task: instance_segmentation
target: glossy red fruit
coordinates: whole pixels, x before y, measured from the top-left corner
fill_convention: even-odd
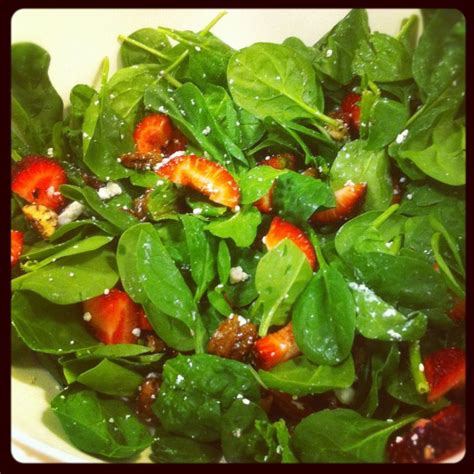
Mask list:
[[[162,147],[162,152],[165,157],[171,155],[176,152],[185,150],[188,142],[186,136],[177,128],[173,127],[172,133],[168,143],[163,149]]]
[[[300,350],[296,344],[292,328],[292,323],[290,322],[289,324],[277,331],[257,340],[255,343],[253,352],[258,367],[264,370],[268,370],[279,364],[295,357],[300,354]]]
[[[334,224],[345,220],[353,214],[361,203],[365,195],[367,187],[367,183],[359,183],[347,185],[335,192],[336,206],[335,208],[315,212],[311,218],[311,221],[316,224]]]
[[[88,300],[83,303],[84,312],[90,314],[90,318],[88,322],[93,332],[98,339],[105,344],[136,343],[138,337],[135,330],[139,327],[139,313],[140,307],[132,301],[130,297],[123,291],[116,289],[111,289],[107,294],[101,295]]]
[[[163,148],[167,146],[172,138],[173,130],[172,124],[168,116],[163,114],[153,114],[145,117],[139,122],[134,131],[134,139],[137,151],[140,153],[145,153],[155,151],[161,152]]]
[[[56,211],[63,206],[65,201],[63,196],[59,193],[59,187],[67,182],[66,172],[57,160],[47,157],[32,155],[24,158],[18,163],[13,172],[11,189],[15,193],[30,203],[46,206],[50,209]]]
[[[23,232],[15,230],[11,230],[11,267],[13,268],[17,263],[22,253],[24,236]]]
[[[268,250],[270,250],[277,246],[280,242],[286,238],[292,241],[298,248],[304,252],[313,270],[315,269],[317,260],[314,248],[310,241],[304,232],[296,226],[287,221],[284,220],[279,217],[274,217],[271,224],[268,232],[264,239],[264,242]]]
[[[157,169],[157,174],[168,179],[173,182],[184,186],[188,186],[200,192],[206,196],[212,201],[225,206],[232,208],[238,205],[240,198],[240,190],[233,176],[221,165],[204,158],[198,157],[194,155],[184,155],[172,159],[168,161],[164,160],[163,165]]]
[[[361,95],[351,92],[345,96],[341,104],[341,109],[344,117],[344,121],[348,124],[353,131],[358,132],[360,128],[360,107]]]
[[[454,388],[464,385],[466,374],[466,367],[465,352],[457,348],[442,349],[431,354],[424,358],[423,363],[425,371],[425,375],[429,384],[430,388],[428,395],[428,401],[432,402],[438,399]]]
[[[273,184],[272,186],[268,192],[263,196],[261,198],[254,202],[254,206],[262,213],[267,214],[271,213],[272,209],[272,202],[273,188]]]
[[[138,322],[137,327],[141,329],[142,330],[153,331],[153,327],[151,325],[145,312],[142,307],[138,307]]]

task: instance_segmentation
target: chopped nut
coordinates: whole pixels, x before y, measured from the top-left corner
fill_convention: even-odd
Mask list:
[[[144,421],[149,422],[154,419],[154,414],[151,408],[156,399],[157,394],[159,390],[161,383],[161,378],[151,377],[146,379],[145,379],[138,389],[138,393],[136,401],[137,413]]]
[[[140,153],[136,152],[133,152],[122,155],[120,158],[120,161],[123,166],[137,170],[151,170],[162,161],[163,157],[161,153],[154,152]]]

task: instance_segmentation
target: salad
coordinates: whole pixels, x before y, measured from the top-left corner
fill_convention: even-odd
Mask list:
[[[465,19],[458,10],[428,10],[404,20],[396,37],[370,31],[366,10],[354,9],[312,46],[294,36],[279,44],[260,42],[236,51],[210,32],[223,13],[198,32],[148,27],[120,37],[121,67],[111,76],[107,58],[101,63],[99,84],[73,86],[66,110],[48,75],[50,56],[39,44],[12,44],[11,316],[13,352],[30,351],[51,373],[62,388],[50,405],[73,446],[107,461],[131,460],[148,448],[152,462],[376,463],[391,462],[427,463],[440,461],[462,450],[465,443]]]

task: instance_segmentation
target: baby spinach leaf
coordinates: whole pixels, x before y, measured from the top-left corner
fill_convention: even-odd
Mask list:
[[[229,88],[233,98],[236,103],[260,119],[270,116],[283,120],[291,120],[299,118],[318,118],[324,109],[324,100],[321,87],[315,78],[315,74],[310,62],[300,55],[295,55],[292,49],[282,45],[267,43],[256,43],[251,46],[243,49],[233,55],[230,60],[227,73]]]
[[[257,166],[242,173],[239,178],[239,185],[241,192],[241,204],[250,204],[256,201],[265,195],[269,191],[277,177],[288,172],[288,170],[279,170],[269,166]]]
[[[290,240],[285,239],[261,258],[257,266],[255,278],[255,285],[259,296],[255,304],[254,315],[258,309],[264,310],[259,329],[259,335],[264,336],[272,325],[281,325],[286,322],[289,310],[306,286],[312,275],[312,270],[304,253]]]
[[[113,459],[125,459],[140,453],[152,443],[152,438],[147,429],[138,419],[132,410],[123,401],[99,398],[94,391],[86,390],[68,389],[55,397],[51,403],[52,409],[60,421],[63,428],[73,445],[84,452],[103,456]]]
[[[65,354],[81,349],[95,346],[98,342],[89,333],[82,321],[82,314],[80,306],[61,306],[54,304],[31,292],[18,291],[13,294],[11,306],[12,323],[21,338],[30,349],[37,351],[54,354]]]
[[[124,40],[120,48],[120,57],[124,68],[136,65],[140,66],[144,64],[155,63],[163,63],[165,60],[150,52],[136,46]],[[170,48],[170,44],[165,34],[154,28],[142,28],[132,33],[128,37],[148,47],[163,53]]]
[[[179,192],[175,184],[167,180],[159,180],[155,185],[154,189],[149,191],[146,196],[146,207],[147,213],[150,219],[157,221],[177,213],[178,209]]]
[[[354,73],[360,76],[365,76],[372,81],[381,82],[389,82],[405,80],[412,77],[411,64],[411,58],[403,43],[397,39],[389,35],[377,32],[373,32],[368,38],[361,41],[360,46],[357,50],[352,65]]]
[[[12,147],[22,156],[34,154],[45,154],[47,150],[52,144],[52,129],[55,123],[62,120],[63,112],[63,102],[51,83],[48,74],[50,62],[50,55],[42,48],[36,44],[24,42],[13,44],[11,50],[11,83],[12,105],[12,126],[11,131]]]
[[[367,150],[365,141],[360,139],[348,143],[342,147],[332,165],[330,172],[330,183],[333,190],[337,190],[343,187],[348,180],[354,183],[367,182],[367,191],[363,207],[364,210],[382,210],[388,207],[392,198],[392,185],[389,167],[389,161],[385,150],[377,150],[371,151]]]
[[[152,451],[151,460],[156,463],[180,463],[191,463],[195,464],[200,463],[218,463],[222,455],[219,450],[214,445],[202,443],[185,437],[172,435],[168,433],[163,429],[159,429],[154,436],[154,441],[151,447]]]
[[[415,312],[407,316],[401,313],[378,297],[375,293],[364,285],[351,284],[351,287],[357,311],[356,328],[365,338],[387,341],[411,341],[419,339],[423,336],[426,330],[427,323],[427,319],[426,315],[420,312]]]
[[[316,69],[330,77],[341,84],[346,84],[350,82],[353,76],[352,65],[357,49],[363,40],[367,41],[370,32],[367,13],[365,9],[358,8],[352,10],[312,47],[316,50],[316,56],[313,63]]]
[[[125,368],[118,364],[107,359],[103,359],[100,363],[78,375],[76,381],[97,392],[109,395],[126,397],[135,395],[136,391],[143,380],[142,376],[131,370]]]
[[[49,239],[50,242],[54,242],[61,239],[65,235],[77,229],[84,227],[87,229],[88,226],[94,227],[110,235],[116,235],[120,233],[120,232],[115,226],[108,222],[98,220],[94,216],[94,219],[83,219],[71,222],[63,225],[58,228]]]
[[[97,345],[96,347],[82,350],[76,350],[76,358],[92,357],[97,358],[105,357],[110,358],[118,358],[138,356],[151,351],[149,347],[137,344],[119,343],[120,344],[106,345]]]
[[[307,60],[312,62],[317,55],[316,51],[312,47],[308,47],[302,40],[297,37],[292,36],[285,39],[282,43],[283,45],[292,49],[298,54],[302,56]]]
[[[113,288],[119,279],[116,271],[114,253],[108,249],[101,248],[87,253],[66,257],[57,262],[52,263],[36,271],[17,277],[11,281],[12,291],[21,290],[30,290],[58,305],[67,305],[83,301],[102,294],[105,289]]]
[[[267,444],[269,452],[266,456],[263,457],[263,462],[270,462],[293,463],[298,463],[298,460],[293,453],[290,446],[290,442],[291,438],[286,425],[285,420],[281,419],[273,423],[260,420],[256,420],[255,425],[256,428],[264,438]],[[262,460],[257,457],[257,459],[260,463]]]
[[[233,313],[232,307],[229,304],[224,296],[221,292],[216,290],[212,290],[207,293],[207,297],[209,302],[214,309],[223,316],[227,318]]]
[[[278,365],[270,371],[259,370],[258,374],[262,381],[268,388],[291,394],[292,395],[302,396],[326,392],[331,390],[350,387],[353,383],[355,378],[354,365],[351,355],[343,362],[337,366],[321,365],[316,365],[312,363],[304,356],[300,356]]]
[[[336,365],[343,361],[350,353],[354,337],[356,319],[354,302],[347,283],[337,269],[331,266],[323,266],[310,281],[306,288],[297,300],[293,310],[293,327],[296,343],[305,356],[312,362],[319,365]]]
[[[199,301],[216,275],[215,246],[215,241],[210,238],[205,232],[206,223],[196,217],[189,215],[182,215],[181,219],[185,233],[190,257],[191,271],[193,279],[197,286],[194,300]]]
[[[420,19],[418,15],[411,15],[410,17],[402,20],[400,30],[396,38],[404,45],[408,52],[412,55],[417,45]]]
[[[275,183],[272,195],[272,202],[273,208],[279,215],[288,220],[297,224],[307,221],[317,209],[334,207],[336,203],[334,194],[327,184],[320,180],[291,171],[289,171],[283,175],[279,176]]]
[[[308,463],[382,463],[386,461],[386,447],[389,437],[396,431],[419,418],[417,415],[408,415],[395,421],[369,419],[360,415],[355,411],[347,409],[338,409],[332,410],[326,409],[308,416],[299,423],[295,429],[292,441],[292,446],[300,461]]]
[[[251,206],[243,209],[227,219],[217,219],[207,225],[206,229],[212,234],[223,239],[227,238],[231,238],[238,247],[248,247],[254,242],[257,232],[258,227],[261,222],[261,213],[255,208]]]
[[[153,410],[167,431],[189,437],[204,442],[219,440],[223,423],[222,416],[237,397],[257,403],[260,399],[259,386],[248,365],[235,361],[207,354],[200,354],[192,356],[179,355],[175,358],[168,360],[164,366],[163,375],[163,380],[157,400],[153,406]]]
[[[217,268],[220,284],[226,284],[229,277],[231,266],[231,258],[228,246],[224,240],[220,240],[218,248],[217,261]]]

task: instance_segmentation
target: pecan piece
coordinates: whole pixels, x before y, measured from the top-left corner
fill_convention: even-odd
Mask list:
[[[126,167],[137,170],[151,170],[161,162],[163,158],[163,154],[156,152],[149,152],[143,153],[135,152],[131,152],[121,156],[119,159],[121,164]]]
[[[136,399],[136,411],[139,417],[148,423],[154,420],[154,414],[151,408],[156,399],[161,383],[161,378],[157,377],[155,373],[150,373],[138,388],[138,395]]]

